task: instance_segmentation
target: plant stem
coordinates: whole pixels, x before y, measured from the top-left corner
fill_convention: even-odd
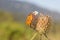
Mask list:
[[[38,33],[37,32],[32,36],[31,40],[33,40],[36,36]]]

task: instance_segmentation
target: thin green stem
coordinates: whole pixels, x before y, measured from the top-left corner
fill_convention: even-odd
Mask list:
[[[38,33],[37,32],[32,36],[31,40],[35,40],[34,39]]]

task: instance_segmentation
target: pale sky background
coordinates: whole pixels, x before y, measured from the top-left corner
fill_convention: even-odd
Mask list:
[[[23,1],[35,4],[39,6],[42,6],[51,10],[54,10],[60,12],[60,0],[17,0],[19,1]]]

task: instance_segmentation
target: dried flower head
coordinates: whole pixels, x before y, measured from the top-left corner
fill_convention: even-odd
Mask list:
[[[48,29],[50,22],[51,21],[49,16],[47,15],[45,15],[41,13],[39,14],[41,15],[37,16],[38,12],[37,11],[33,11],[35,12],[32,12],[27,16],[26,23],[28,25],[32,28],[38,31],[38,32],[42,32],[40,33],[44,32]],[[36,15],[35,16],[35,14],[36,14]]]
[[[36,11],[35,11],[31,13],[27,16],[26,23],[27,24],[33,29],[37,31],[38,33],[43,34],[44,34],[44,35],[48,40],[47,34],[46,36],[46,31],[51,27],[49,25],[51,24],[51,20],[50,16],[42,14],[41,12],[40,15],[36,15],[39,13]]]
[[[46,16],[42,14],[40,14],[37,20],[38,20],[36,26],[36,30],[41,33],[43,32],[44,34],[45,32],[48,28],[49,26],[48,27],[49,23],[50,20],[48,19],[51,17],[47,16]]]

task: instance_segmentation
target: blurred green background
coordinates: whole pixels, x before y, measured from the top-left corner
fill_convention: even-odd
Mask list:
[[[30,28],[26,27],[25,23],[16,21],[15,19],[14,21],[14,16],[13,18],[12,14],[9,13],[11,12],[1,11],[0,12],[0,40],[10,40],[10,39],[13,40],[29,40],[31,37],[33,33],[33,32]],[[12,38],[13,39],[11,39],[11,38]]]

